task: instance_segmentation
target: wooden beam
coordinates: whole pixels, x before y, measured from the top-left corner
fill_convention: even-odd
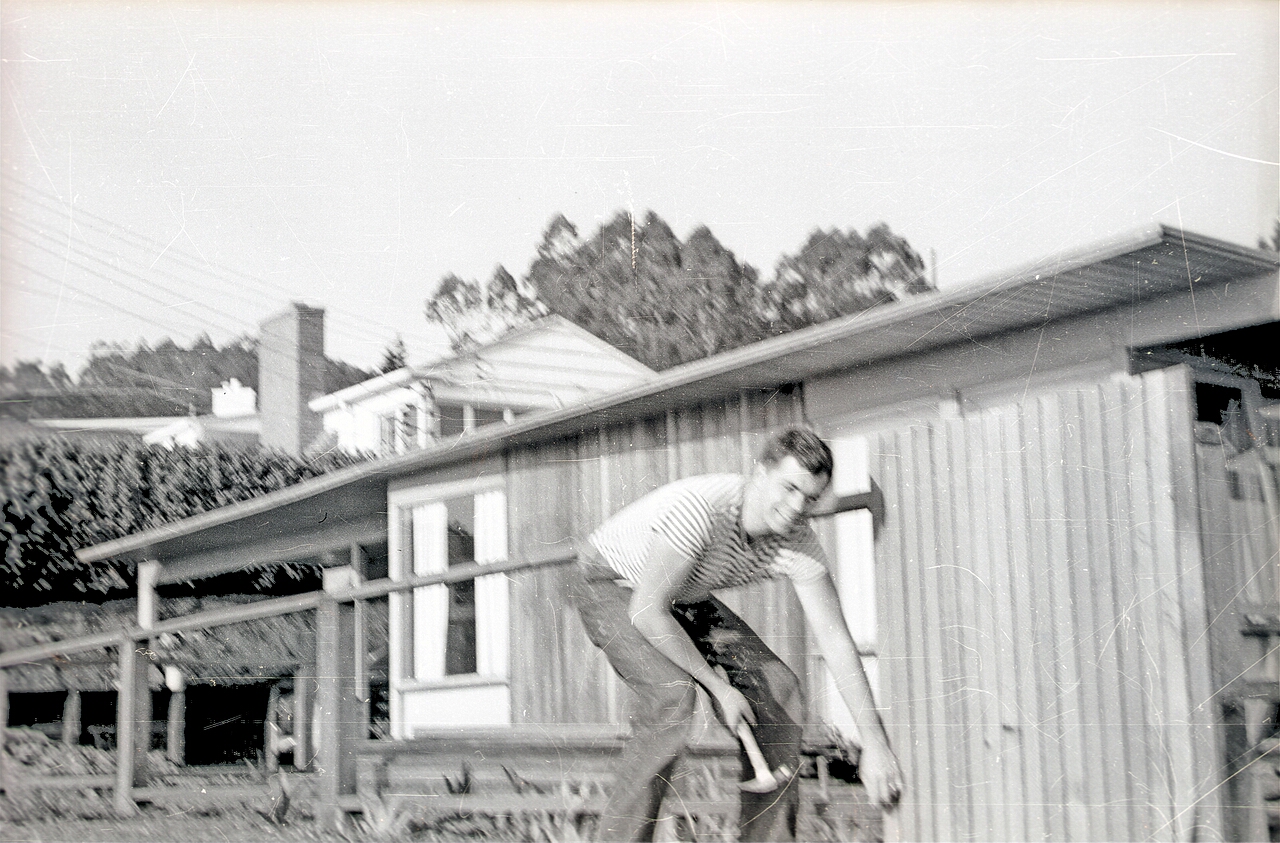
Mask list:
[[[314,748],[312,744],[312,728],[313,718],[312,703],[315,695],[316,675],[316,652],[313,648],[303,654],[302,659],[294,678],[294,701],[293,736],[295,741],[294,754],[294,765],[296,770],[303,771],[311,769],[314,756]]]
[[[158,618],[155,587],[161,572],[161,563],[156,560],[149,560],[139,563],[137,571],[137,615],[138,625],[143,629],[149,629],[153,627]]]
[[[169,761],[180,766],[185,765],[186,691],[186,678],[181,669],[174,665],[166,665],[164,669],[166,686],[170,691],[166,725],[166,756]]]
[[[256,566],[320,557],[329,552],[345,553],[351,544],[366,544],[386,540],[387,524],[384,516],[380,513],[357,521],[308,526],[305,531],[273,537],[265,541],[166,560],[157,584],[174,583],[214,576]]]
[[[10,793],[10,775],[8,757],[6,746],[8,711],[9,702],[8,695],[8,674],[6,670],[0,668],[0,792]]]
[[[328,597],[317,610],[317,719],[318,733],[317,762],[320,777],[318,797],[322,808],[321,821],[331,829],[340,828],[343,820],[339,802],[341,797],[356,794],[355,748],[367,734],[367,724],[360,720],[361,705],[355,698],[354,671],[354,606]]]
[[[73,688],[68,690],[63,707],[62,730],[61,740],[64,744],[70,746],[78,746],[82,727],[82,698],[79,690]]]
[[[151,716],[149,688],[147,682],[147,670],[149,661],[144,648],[137,646],[130,636],[124,636],[119,639],[119,687],[117,701],[117,769],[114,805],[119,814],[130,817],[138,812],[132,796],[132,787],[146,783],[146,753],[149,744]]]

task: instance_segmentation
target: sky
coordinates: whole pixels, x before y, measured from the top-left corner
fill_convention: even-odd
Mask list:
[[[487,279],[498,264],[522,277],[551,218],[563,213],[585,237],[616,214],[656,212],[683,238],[702,224],[765,277],[817,227],[860,230],[884,221],[931,264],[944,291],[1052,254],[1078,251],[1160,222],[1253,247],[1280,214],[1280,4],[1273,2],[675,2],[467,2],[6,0],[0,8],[0,361],[60,361],[74,376],[96,343],[191,342],[201,333],[224,345],[295,301],[326,308],[327,355],[359,366],[374,367],[398,335],[414,361],[438,352],[444,339],[423,318],[423,304],[442,275]]]

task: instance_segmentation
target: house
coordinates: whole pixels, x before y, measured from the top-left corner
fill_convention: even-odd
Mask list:
[[[341,449],[385,456],[423,448],[440,441],[449,441],[485,425],[506,422],[531,412],[577,405],[591,396],[632,386],[654,375],[652,370],[559,315],[550,315],[510,330],[493,342],[460,355],[445,357],[423,365],[404,367],[310,401],[308,407],[322,418],[323,430]]]
[[[214,443],[250,447],[260,445],[298,455],[333,445],[349,452],[385,456],[451,439],[488,424],[507,422],[532,411],[570,406],[592,395],[631,386],[653,375],[652,370],[562,317],[550,315],[510,330],[494,342],[459,355],[448,355],[425,364],[404,367],[325,394],[324,309],[295,303],[261,323],[259,351],[259,393],[233,379],[212,390],[212,413],[177,417],[37,419],[32,424],[67,435],[127,434],[168,447]]]
[[[32,419],[32,426],[75,437],[135,436],[150,444],[194,446],[205,442],[247,447],[264,446],[300,456],[320,433],[319,418],[310,412],[305,403],[325,392],[327,361],[324,355],[324,310],[296,302],[261,322],[258,355],[258,392],[232,379],[211,391],[211,413],[199,415],[126,418],[60,418]]]
[[[423,752],[427,741],[510,734],[512,747],[532,733],[618,733],[630,701],[588,641],[564,596],[575,537],[618,508],[674,477],[746,467],[768,431],[805,419],[823,431],[837,451],[837,473],[820,527],[855,638],[864,655],[907,782],[903,803],[884,822],[889,839],[1244,840],[1267,836],[1258,760],[1272,750],[1280,674],[1276,515],[1277,427],[1274,338],[1280,319],[1280,260],[1276,255],[1161,226],[988,277],[966,287],[878,308],[674,368],[628,388],[312,480],[272,494],[80,551],[83,562],[125,557],[139,561],[139,638],[189,622],[165,607],[166,587],[247,567],[309,558],[325,566],[324,591],[288,605],[317,613],[315,663],[298,663],[299,687],[315,687],[326,795],[336,804],[354,792],[356,758],[372,744]],[[801,676],[814,720],[845,718],[787,586],[769,581],[725,596]],[[388,600],[389,740],[367,741],[371,606]],[[146,671],[132,647],[120,646],[121,694]],[[0,654],[0,668],[59,652],[53,646]],[[147,718],[129,701],[121,724]],[[388,577],[370,570],[370,559],[386,560]]]

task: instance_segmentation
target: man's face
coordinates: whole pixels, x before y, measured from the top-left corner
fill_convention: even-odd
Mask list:
[[[804,517],[809,513],[831,480],[826,474],[816,475],[808,471],[793,456],[789,456],[773,466],[758,466],[753,489],[755,520],[769,532],[777,534],[786,534]]]

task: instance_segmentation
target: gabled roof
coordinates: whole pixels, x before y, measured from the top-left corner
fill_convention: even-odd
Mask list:
[[[1174,294],[1186,289],[1207,289],[1236,280],[1278,271],[1280,255],[1159,226],[1115,240],[1006,271],[953,290],[914,297],[675,367],[633,387],[591,399],[580,405],[532,414],[507,425],[494,425],[455,441],[339,471],[254,499],[79,551],[79,558],[89,561],[154,552],[162,555],[237,543],[247,525],[329,514],[338,503],[368,508],[364,515],[384,509],[388,481],[437,467],[499,454],[511,447],[548,441],[614,422],[752,390],[799,382],[858,366]],[[1261,313],[1258,323],[1279,319],[1280,313]],[[344,508],[342,517],[356,517]]]
[[[439,397],[452,401],[481,403],[487,401],[517,407],[543,408],[566,406],[591,395],[629,385],[654,376],[654,371],[568,320],[554,313],[511,329],[495,341],[458,355],[447,355],[427,363],[403,367],[310,401],[310,410],[321,413],[419,383],[429,384]]]

